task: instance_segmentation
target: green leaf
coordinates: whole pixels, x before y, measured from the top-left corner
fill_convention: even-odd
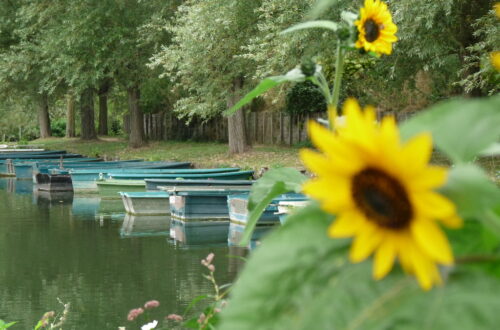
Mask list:
[[[473,218],[481,221],[500,237],[500,217],[493,211],[500,207],[500,190],[495,184],[490,181],[488,177],[478,166],[472,165],[457,165],[450,170],[448,181],[446,185],[440,191],[454,202],[460,215],[465,218]]]
[[[16,321],[8,323],[4,323],[6,322],[0,319],[0,330],[6,329],[12,326],[18,322]]]
[[[404,123],[401,128],[402,136],[407,139],[416,134],[421,132],[428,131],[432,133],[433,140],[437,148],[449,156],[451,160],[456,163],[472,161],[480,152],[499,140],[500,136],[500,95],[495,97],[480,99],[455,99],[442,102],[419,114]]]
[[[317,28],[328,29],[332,31],[336,32],[338,28],[338,24],[334,22],[327,20],[316,20],[314,21],[310,21],[297,24],[291,27],[286,29],[279,34],[284,34],[300,30],[306,29]]]
[[[300,192],[301,186],[308,178],[295,169],[291,168],[281,168],[277,169],[272,169],[265,173],[251,188],[248,206],[249,213],[246,226],[240,244],[245,247],[249,242],[257,222],[266,208],[272,201],[272,200],[280,195],[290,192]]]
[[[483,156],[499,156],[500,154],[500,143],[493,143],[488,147],[480,152],[480,155]]]
[[[340,0],[318,0],[311,10],[308,16],[314,19],[322,14],[331,6],[339,1]]]
[[[352,12],[346,11],[342,11],[341,16],[342,20],[343,20],[351,26],[355,25],[354,24],[354,21],[358,18],[358,14]]]
[[[239,101],[233,106],[229,109],[224,112],[224,115],[229,116],[235,113],[239,109],[248,104],[254,99],[259,96],[263,94],[274,87],[285,82],[299,82],[304,81],[306,76],[297,68],[290,71],[285,75],[281,76],[275,76],[266,78],[259,83],[253,90],[248,93]]]
[[[500,289],[500,279],[480,270],[459,266],[447,272],[445,285],[427,292],[420,289],[413,278],[402,273],[397,266],[385,279],[376,282],[372,277],[371,262],[351,264],[347,261],[347,240],[327,238],[326,232],[332,217],[320,210],[316,204],[305,208],[290,216],[286,224],[269,234],[251,256],[234,287],[228,307],[222,312],[220,330],[273,329],[475,329],[479,326],[485,329],[495,329],[500,321],[498,293]]]

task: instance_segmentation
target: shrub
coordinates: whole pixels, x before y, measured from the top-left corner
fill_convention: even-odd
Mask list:
[[[318,87],[308,80],[304,82],[295,84],[288,92],[286,96],[286,103],[285,112],[296,115],[305,114],[311,112],[318,112],[326,110],[326,104],[325,100]]]

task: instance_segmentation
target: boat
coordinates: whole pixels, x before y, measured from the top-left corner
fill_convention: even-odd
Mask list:
[[[14,165],[21,162],[33,162],[47,160],[70,159],[76,159],[81,158],[81,155],[75,154],[66,154],[62,155],[47,155],[42,157],[36,158],[22,158],[24,157],[16,158],[0,158],[0,176],[15,176],[15,172]]]
[[[170,232],[170,218],[166,216],[141,216],[126,214],[120,231],[120,235],[122,238],[137,237],[164,236],[169,236]]]
[[[69,171],[73,169],[89,169],[112,168],[119,168],[125,166],[131,166],[134,164],[145,163],[142,159],[138,159],[121,161],[110,161],[88,162],[79,162],[74,159],[71,160],[67,162],[64,162],[61,167],[60,164],[52,163],[36,163],[33,167],[33,174],[42,173],[49,174],[53,172],[56,174],[69,174]]]
[[[114,169],[112,172],[108,172],[108,175],[119,174],[148,174],[146,175],[155,174],[201,174],[218,173],[222,173],[235,172],[240,171],[240,168],[186,168],[185,169],[177,168],[173,169],[169,168],[127,168]]]
[[[153,192],[119,192],[122,199],[125,210],[128,214],[139,215],[170,215],[169,198],[169,194],[164,191],[157,191]]]
[[[284,224],[286,220],[287,215],[291,213],[294,209],[304,207],[310,202],[308,198],[304,196],[305,197],[301,200],[290,201],[282,200],[284,201],[279,201],[277,206],[278,210],[277,214],[279,217],[281,224]]]
[[[179,187],[163,187],[162,190],[169,192],[169,198],[171,217],[182,220],[203,220],[207,221],[222,220],[227,222],[229,226],[229,213],[227,201],[227,196],[237,194],[248,193],[251,187],[249,186],[232,186],[186,187],[177,186]]]
[[[125,180],[134,180],[157,179],[208,179],[231,180],[243,180],[252,179],[254,171],[250,170],[250,171],[235,171],[219,173],[198,173],[193,174],[185,173],[157,174],[150,174],[146,173],[140,174],[124,174],[109,172],[108,173],[109,178]]]
[[[73,169],[69,171],[73,186],[73,190],[76,192],[97,192],[98,188],[96,182],[99,178],[104,178],[111,169],[103,168],[96,168],[94,169]],[[134,164],[122,165],[127,167],[148,168],[172,168],[184,169],[190,167],[192,163],[186,162],[139,162]],[[63,171],[54,169],[52,173],[60,173]]]
[[[116,199],[120,198],[120,192],[126,191],[127,192],[146,192],[145,183],[143,180],[127,180],[105,179],[95,181],[100,198],[111,199]]]
[[[99,195],[103,198],[118,198],[118,194],[121,192],[147,192],[145,180],[139,179],[140,180],[118,179],[100,179],[95,182],[96,183]],[[194,173],[201,174],[200,172],[212,170],[210,169],[195,169],[191,170],[185,169],[187,170],[172,170],[171,174],[176,173],[175,176],[183,178],[192,173],[189,171],[194,171]],[[212,186],[211,182],[215,181],[209,178],[202,180],[196,180],[199,186]],[[243,182],[238,185],[251,185],[252,181],[246,180],[216,180],[221,183],[234,181]],[[179,182],[189,181],[187,180],[177,180],[169,179],[170,183],[166,185],[164,181],[162,184],[169,186],[177,186]],[[186,172],[186,176],[182,174]],[[206,173],[207,175],[212,173]],[[113,174],[109,175],[113,177]],[[226,185],[232,185],[231,183]]]
[[[256,181],[252,180],[223,180],[201,179],[145,179],[146,191],[158,191],[163,186],[171,187],[178,186],[250,186]]]
[[[229,245],[239,245],[244,231],[246,227],[249,213],[248,206],[249,194],[243,194],[228,196],[227,200],[229,212],[230,223],[229,227],[228,242]],[[280,219],[278,213],[277,215],[279,202],[294,202],[298,201],[303,202],[308,198],[302,194],[291,193],[289,194],[284,194],[272,200],[272,202],[267,206],[257,223],[253,232],[251,240],[254,241],[259,241],[271,229],[277,225],[280,225]]]
[[[46,156],[50,158],[50,156],[57,155],[66,154],[68,153],[64,150],[48,150],[43,151],[24,151],[4,152],[0,153],[0,159],[13,159],[21,157],[26,158],[31,158],[28,156],[32,156],[36,158]]]
[[[43,191],[54,192],[72,192],[73,188],[70,175],[64,174],[53,175],[38,173],[36,176],[36,186],[37,190]]]
[[[99,163],[103,159],[95,158],[85,158],[75,158],[71,160],[54,160],[32,161],[21,161],[13,162],[14,174],[18,179],[27,179],[32,180],[34,171],[32,170],[38,167],[38,163],[39,164],[47,166],[61,167],[75,165],[85,163]]]

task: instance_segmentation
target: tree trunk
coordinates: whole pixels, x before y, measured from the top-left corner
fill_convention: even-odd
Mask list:
[[[75,100],[74,95],[70,93],[70,94],[67,95],[67,114],[66,133],[66,137],[75,137]]]
[[[38,116],[40,131],[40,138],[46,138],[51,136],[51,132],[49,112],[48,111],[48,97],[45,93],[41,95],[39,95],[37,102],[37,108]]]
[[[228,129],[229,151],[231,153],[243,153],[248,150],[250,146],[247,141],[247,138],[245,126],[245,117],[243,111],[243,109],[239,109],[237,112],[228,118]],[[232,93],[229,97],[227,101],[227,109],[231,108],[238,100],[240,96],[239,92],[241,89],[243,82],[242,78],[237,78],[233,80]]]
[[[141,110],[139,105],[140,95],[139,86],[135,86],[127,89],[128,97],[128,101],[130,117],[130,127],[129,142],[129,146],[133,148],[137,148],[142,146],[145,144],[144,131],[144,125],[143,114]]]
[[[108,98],[106,93],[99,95],[99,121],[98,134],[101,135],[108,135],[108,107],[107,102]]]
[[[94,114],[94,93],[91,88],[87,88],[81,95],[80,105],[81,127],[81,140],[91,140],[97,138],[95,127]]]

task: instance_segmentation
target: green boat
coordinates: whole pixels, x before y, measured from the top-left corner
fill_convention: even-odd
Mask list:
[[[146,192],[146,185],[144,180],[126,180],[106,179],[96,181],[98,192],[100,197],[106,199],[120,199],[120,192]]]

